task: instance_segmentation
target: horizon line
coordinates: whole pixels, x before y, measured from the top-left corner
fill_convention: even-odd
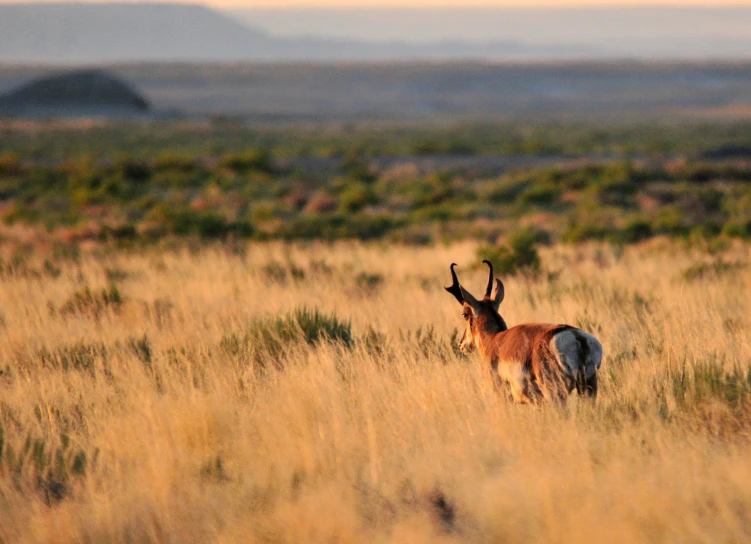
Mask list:
[[[464,4],[451,0],[413,0],[413,5],[405,5],[404,0],[389,0],[377,2],[366,1],[357,5],[352,5],[353,1],[333,0],[297,0],[281,3],[277,0],[262,0],[250,6],[237,0],[39,0],[0,0],[0,5],[58,5],[62,4],[77,5],[158,4],[167,5],[174,4],[195,5],[218,9],[241,9],[249,11],[266,10],[288,10],[301,9],[325,11],[329,10],[346,11],[389,10],[397,11],[422,10],[460,11],[475,10],[507,10],[512,11],[555,10],[571,10],[584,9],[601,10],[642,8],[657,9],[696,9],[717,10],[739,8],[751,8],[751,0],[731,0],[718,4],[709,0],[625,0],[539,0],[527,5],[520,5],[512,0],[492,1],[476,1],[469,4]]]
[[[561,9],[613,9],[634,8],[709,9],[751,8],[751,0],[733,0],[716,3],[709,0],[624,0],[537,0],[526,5],[510,0],[461,3],[454,0],[414,0],[406,2],[402,0],[389,0],[377,2],[364,1],[353,6],[351,1],[335,0],[324,0],[292,1],[281,3],[277,0],[255,1],[253,6],[247,6],[244,2],[213,0],[203,2],[192,2],[222,9],[269,10],[301,9],[354,11],[387,9],[396,11],[405,10],[458,10],[489,9],[523,11],[528,10]]]

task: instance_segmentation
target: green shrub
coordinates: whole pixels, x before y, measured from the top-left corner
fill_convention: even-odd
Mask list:
[[[154,165],[155,170],[163,172],[167,171],[179,173],[192,173],[199,169],[199,167],[195,160],[175,153],[165,152],[156,159]]]
[[[620,243],[634,243],[645,240],[652,237],[653,235],[652,225],[647,221],[640,219],[631,220],[622,230],[614,232],[610,240]]]
[[[631,207],[633,204],[633,196],[637,193],[639,188],[637,184],[630,179],[626,179],[608,182],[597,187],[597,198],[600,203],[607,205],[622,207]]]
[[[199,187],[207,182],[210,178],[211,172],[194,159],[171,153],[166,153],[156,159],[154,163],[151,180],[151,184],[155,186],[178,189]]]
[[[484,195],[491,203],[498,204],[508,204],[512,203],[523,193],[530,187],[530,182],[525,179],[520,180],[513,178],[501,178],[501,180],[489,182],[486,187],[486,194]]]
[[[340,194],[339,206],[340,210],[345,213],[355,213],[361,210],[368,205],[376,204],[378,200],[376,195],[372,188],[362,183],[356,183],[351,185],[344,191]]]
[[[363,271],[355,276],[355,284],[357,288],[367,294],[371,294],[375,292],[380,288],[384,281],[383,275],[378,273],[370,273]]]
[[[79,315],[97,318],[106,310],[119,311],[123,303],[122,297],[116,285],[113,284],[109,287],[97,292],[92,292],[88,286],[81,290],[74,293],[60,308],[61,315]]]
[[[751,238],[751,221],[744,222],[729,222],[724,225],[722,232],[725,235],[734,238],[742,238],[746,239]]]
[[[710,263],[699,263],[686,268],[681,274],[682,278],[688,281],[698,280],[708,278],[717,278],[724,275],[734,274],[748,268],[748,264],[740,261],[726,261],[720,258]]]
[[[352,347],[353,341],[351,323],[342,321],[334,314],[325,314],[316,309],[301,307],[283,316],[254,320],[242,336],[231,334],[224,337],[219,346],[224,352],[241,359],[245,357],[259,369],[264,369],[269,361],[277,368],[283,368],[281,360],[290,349],[302,343],[314,346],[324,342],[331,342],[347,348]]]
[[[255,230],[250,222],[244,220],[232,222],[228,221],[222,214],[211,210],[201,211],[196,211],[189,208],[174,208],[162,206],[153,214],[166,224],[167,229],[170,233],[178,235],[194,235],[208,239],[225,237],[229,235],[235,235],[245,237],[252,236]]]
[[[365,333],[359,338],[358,343],[369,353],[381,356],[386,352],[387,342],[387,338],[385,334],[378,331],[369,325]]]
[[[682,210],[677,207],[671,206],[660,210],[657,218],[652,223],[652,228],[655,233],[677,236],[684,236],[690,231],[684,218]]]
[[[604,240],[610,237],[613,233],[613,228],[608,225],[600,223],[588,221],[581,221],[571,217],[562,235],[562,241],[568,243],[578,243],[589,240]]]
[[[413,209],[417,209],[427,206],[432,206],[447,202],[451,202],[456,195],[455,191],[452,185],[452,181],[451,177],[445,174],[431,174],[426,176],[419,182],[410,182],[407,194],[411,197]]]
[[[639,190],[640,173],[636,171],[630,163],[618,163],[600,167],[598,176],[593,177],[590,185],[595,192],[598,201],[603,204],[621,207],[631,207],[634,203],[633,198]]]
[[[703,208],[705,213],[711,214],[720,211],[724,202],[725,194],[721,191],[713,187],[692,187],[693,192]]]
[[[118,225],[114,226],[104,225],[101,230],[99,235],[102,240],[113,240],[117,241],[128,240],[132,240],[136,239],[138,234],[135,226],[128,223]]]
[[[241,153],[233,154],[228,154],[222,157],[219,163],[222,167],[226,168],[238,174],[246,173],[250,171],[258,171],[268,173],[272,173],[274,169],[271,154],[265,150],[252,149]]]
[[[531,186],[519,195],[519,203],[525,205],[534,205],[547,206],[556,203],[560,198],[562,191],[557,187],[547,184],[539,183]]]
[[[305,279],[305,271],[301,268],[297,267],[294,263],[290,262],[283,264],[277,261],[273,261],[263,266],[261,271],[266,281],[274,283],[286,284],[290,279],[294,281],[301,281]]]
[[[51,506],[70,496],[75,483],[85,476],[90,462],[88,456],[83,450],[71,446],[71,440],[67,434],[61,433],[59,443],[41,438],[35,438],[28,434],[24,443],[17,451],[5,436],[4,429],[0,425],[0,474],[9,476],[8,481],[20,491],[35,493],[46,505]],[[95,462],[97,455],[96,451],[93,457]]]
[[[275,234],[283,239],[300,239],[333,240],[340,237],[339,233],[346,221],[345,217],[338,214],[332,215],[328,214],[324,215],[318,214],[302,214],[282,226]]]
[[[347,217],[335,232],[335,238],[351,238],[365,240],[379,239],[398,226],[398,222],[389,214],[375,215],[356,214],[356,215]]]
[[[358,153],[348,153],[344,159],[343,168],[348,178],[368,184],[373,183],[377,178],[369,163]]]
[[[114,169],[115,173],[120,175],[124,179],[140,184],[146,183],[151,178],[152,170],[150,166],[145,162],[129,158],[121,158],[116,164]]]
[[[133,337],[129,337],[126,344],[130,351],[145,365],[151,365],[153,354],[153,349],[147,336],[144,334],[141,338]]]
[[[715,222],[711,221],[707,221],[696,226],[691,230],[690,237],[694,240],[709,240],[718,236],[722,230],[721,226]]]
[[[22,169],[21,166],[21,162],[19,156],[15,153],[4,152],[0,154],[0,176],[15,176],[20,174]]]
[[[704,359],[686,363],[680,369],[667,371],[662,380],[656,383],[658,388],[665,388],[681,409],[702,410],[706,408],[712,410],[712,403],[720,403],[729,408],[734,415],[744,417],[751,404],[751,369],[735,365],[729,368],[720,360],[711,355]]]
[[[339,343],[350,348],[352,342],[351,323],[339,320],[335,313],[325,314],[316,309],[311,310],[306,307],[296,309],[289,315],[277,321],[277,330],[283,329],[288,330],[296,326],[301,331],[305,342],[312,345],[324,341]]]
[[[456,205],[449,203],[443,203],[445,204],[425,206],[412,212],[409,217],[412,222],[418,224],[430,221],[446,222],[457,217],[458,212],[460,211]]]
[[[93,378],[101,368],[102,364],[106,363],[108,355],[107,350],[104,344],[100,342],[86,343],[88,342],[77,342],[72,344],[64,345],[53,350],[49,350],[45,348],[41,349],[39,353],[39,359],[42,367],[56,370],[82,372],[91,375]]]
[[[477,250],[477,260],[489,260],[494,266],[497,274],[511,275],[519,273],[527,275],[537,275],[540,271],[541,264],[537,247],[539,243],[537,232],[533,229],[523,229],[513,233],[508,237],[507,246],[483,246]]]
[[[17,222],[20,222],[28,224],[33,224],[39,221],[41,216],[40,211],[27,205],[19,203],[12,206],[3,216],[3,222],[6,224],[11,225]]]
[[[43,263],[43,268],[42,268],[44,275],[45,275],[51,278],[56,278],[60,276],[62,272],[60,268],[53,263],[50,259],[45,259]],[[0,263],[0,270],[2,270],[2,263]]]

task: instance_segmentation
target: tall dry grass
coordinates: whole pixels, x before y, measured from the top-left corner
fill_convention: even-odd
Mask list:
[[[0,293],[0,444],[0,542],[200,542],[744,542],[751,539],[751,367],[750,316],[751,251],[741,245],[718,255],[656,244],[619,251],[598,247],[548,249],[542,257],[547,274],[537,279],[507,278],[502,314],[510,324],[532,321],[568,322],[598,334],[606,350],[596,406],[571,397],[568,408],[513,406],[494,390],[478,358],[458,356],[449,339],[461,323],[459,306],[441,287],[448,283],[448,263],[459,262],[462,282],[478,293],[485,284],[485,269],[469,267],[475,260],[473,245],[420,249],[372,245],[305,246],[261,245],[136,253],[94,253],[75,258],[37,256],[4,261]],[[315,308],[344,330],[351,321],[351,338],[330,342],[282,330],[300,307]]]

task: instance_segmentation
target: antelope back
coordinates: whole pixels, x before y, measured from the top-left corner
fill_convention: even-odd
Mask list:
[[[549,365],[558,365],[559,361],[558,356],[554,349],[552,341],[557,334],[574,328],[567,325],[556,325],[540,323],[534,323],[515,326],[507,330],[501,335],[496,335],[492,340],[488,350],[489,354],[501,364],[520,364],[527,369],[534,375],[539,375],[550,370]]]

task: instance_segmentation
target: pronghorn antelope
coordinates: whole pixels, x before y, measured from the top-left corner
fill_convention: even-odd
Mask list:
[[[495,381],[501,380],[509,383],[513,399],[520,403],[534,402],[542,398],[564,401],[575,387],[580,395],[597,396],[597,374],[602,358],[602,345],[593,335],[572,326],[535,323],[523,324],[508,328],[498,311],[505,294],[503,283],[497,278],[495,296],[491,297],[494,276],[492,264],[485,260],[490,269],[488,283],[483,300],[478,300],[460,285],[454,268],[456,264],[450,266],[453,284],[445,289],[461,303],[466,326],[460,345],[463,352],[470,352],[477,348],[484,361],[490,365]]]

